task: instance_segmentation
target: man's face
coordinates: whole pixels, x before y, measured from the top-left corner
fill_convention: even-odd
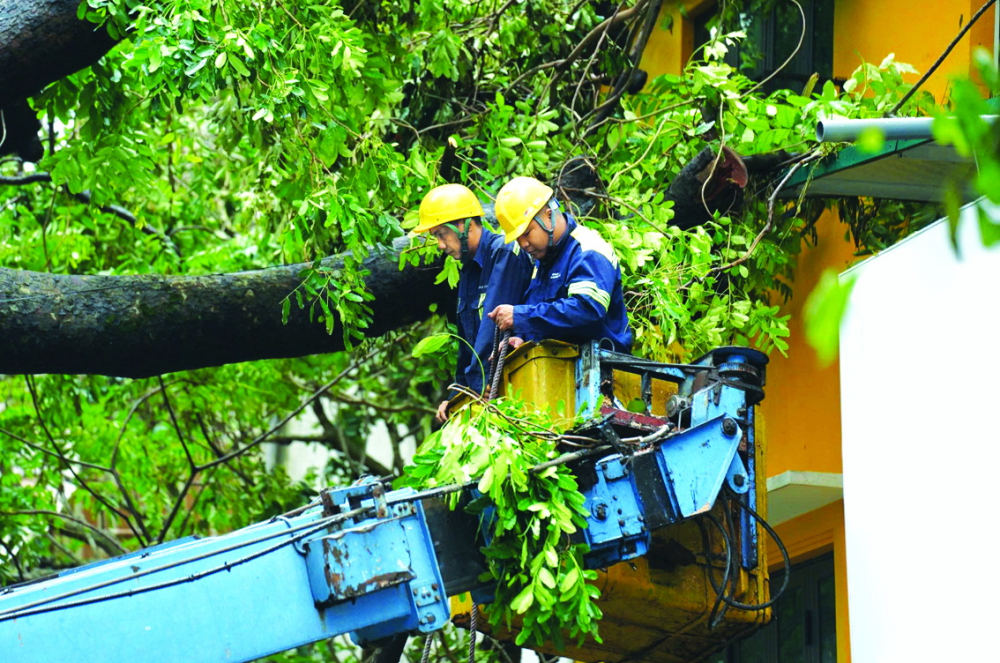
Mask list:
[[[533,220],[522,235],[518,237],[516,241],[520,247],[524,251],[535,260],[542,260],[545,256],[548,249],[549,235],[537,221]],[[538,215],[547,225],[552,212],[550,209],[545,209]]]
[[[447,255],[458,260],[462,259],[461,250],[461,243],[456,233],[446,226],[449,225],[458,228],[460,232],[464,230],[465,222],[461,221],[448,224],[444,224],[433,228],[429,230],[429,234],[437,241],[438,248]]]

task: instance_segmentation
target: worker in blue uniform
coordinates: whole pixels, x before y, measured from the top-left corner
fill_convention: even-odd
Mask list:
[[[579,225],[570,214],[562,212],[551,188],[533,178],[517,177],[506,184],[498,193],[495,204],[496,214],[508,242],[515,242],[536,261],[533,275],[523,304],[496,306],[488,315],[501,330],[513,330],[512,348],[521,342],[553,339],[579,344],[591,341],[607,341],[617,352],[631,352],[632,335],[623,298],[621,273],[618,259],[610,246],[596,231]]]
[[[414,232],[428,232],[437,242],[439,249],[462,263],[458,291],[457,327],[460,338],[455,382],[477,393],[483,391],[484,373],[488,372],[495,331],[495,322],[482,314],[502,305],[514,305],[522,302],[531,276],[531,260],[519,247],[506,244],[502,236],[492,232],[482,226],[483,209],[475,194],[465,186],[458,184],[447,184],[435,188],[426,194],[419,207],[419,223]],[[448,399],[438,405],[437,419],[442,422],[448,418]]]

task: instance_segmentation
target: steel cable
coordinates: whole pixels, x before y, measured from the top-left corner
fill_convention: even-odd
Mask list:
[[[471,604],[470,617],[470,630],[469,653],[468,663],[475,663],[475,649],[477,636],[478,618],[478,609],[474,599]]]
[[[501,333],[499,327],[495,329],[492,367],[489,381],[490,387],[488,394],[488,400],[494,399],[497,395],[502,377],[503,369],[512,331],[508,330]]]

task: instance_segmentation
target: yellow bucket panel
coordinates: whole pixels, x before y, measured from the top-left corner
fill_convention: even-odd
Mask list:
[[[541,410],[547,409],[555,415],[569,420],[576,416],[576,366],[580,353],[577,346],[555,341],[543,341],[538,344],[527,343],[510,354],[505,361],[501,394],[517,393],[524,402],[532,403]]]

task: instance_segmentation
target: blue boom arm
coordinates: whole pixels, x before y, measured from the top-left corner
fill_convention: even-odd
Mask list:
[[[247,661],[348,632],[362,644],[403,633],[425,633],[441,628],[450,616],[448,597],[478,587],[476,523],[460,513],[447,513],[437,494],[399,490],[386,493],[379,482],[322,492],[320,504],[218,537],[186,538],[0,591],[0,659],[6,663],[82,663],[135,660],[149,662]],[[584,535],[591,548],[586,564],[600,568],[647,553],[651,529],[680,521],[710,509],[724,484],[745,500],[751,499],[756,486],[752,452],[744,462],[737,448],[753,440],[753,406],[759,399],[766,356],[736,347],[708,355],[692,368],[638,362],[638,371],[680,383],[680,398],[670,422],[664,421],[654,442],[636,453],[614,453],[580,464],[581,484],[591,514]],[[754,566],[755,523],[748,519],[742,523],[743,566]],[[593,372],[623,366],[626,358],[590,348]]]

